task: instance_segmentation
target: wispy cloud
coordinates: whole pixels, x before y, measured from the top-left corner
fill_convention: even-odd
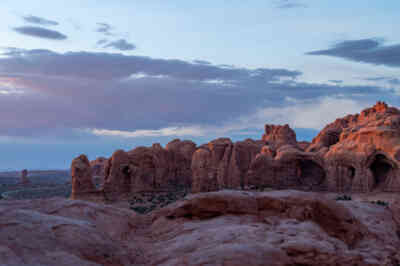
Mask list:
[[[55,26],[59,25],[59,23],[53,20],[46,19],[41,17],[30,15],[26,16],[24,16],[22,17],[24,21],[28,23],[37,24],[45,26]]]
[[[136,46],[132,43],[129,42],[124,39],[120,39],[116,41],[107,42],[109,41],[102,39],[104,40],[100,40],[96,43],[99,45],[102,45],[103,48],[111,48],[122,51],[130,51],[136,49]]]
[[[280,0],[276,1],[276,7],[282,9],[299,8],[303,8],[308,7],[307,5],[298,1],[294,0]]]
[[[127,131],[117,130],[97,129],[93,129],[87,130],[95,135],[102,136],[110,136],[127,138],[150,137],[158,137],[171,136],[178,137],[189,136],[196,137],[205,135],[205,131],[200,127],[193,127],[190,126],[186,127],[168,127],[155,130],[141,130]]]
[[[102,22],[103,23],[97,23],[97,27],[96,31],[103,34],[107,36],[114,36],[114,33],[112,33],[113,28],[110,24]]]
[[[67,39],[67,36],[59,32],[54,30],[50,30],[42,27],[32,26],[23,26],[21,27],[16,27],[12,29],[15,31],[21,34],[39,38],[54,40],[63,40]]]
[[[378,39],[372,38],[370,39],[352,40],[348,40],[340,42],[329,49],[313,51],[306,53],[309,55],[322,55],[342,58],[348,60],[357,62],[368,63],[378,65],[383,65],[391,67],[400,67],[400,44],[390,45],[383,45],[384,42]]]

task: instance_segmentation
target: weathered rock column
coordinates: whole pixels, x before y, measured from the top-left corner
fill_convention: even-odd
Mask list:
[[[74,159],[71,164],[72,190],[71,197],[73,199],[85,199],[96,192],[95,186],[94,186],[92,178],[92,169],[89,161],[86,155],[81,155]]]

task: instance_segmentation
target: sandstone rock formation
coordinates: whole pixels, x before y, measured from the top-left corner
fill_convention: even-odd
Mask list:
[[[328,124],[327,128],[336,127],[336,132],[340,132],[336,142],[332,141],[324,153],[325,168],[327,175],[327,184],[330,190],[367,192],[376,190],[383,191],[400,191],[399,167],[400,165],[397,156],[400,149],[400,111],[379,101],[374,107],[363,110],[360,114],[347,116],[334,122],[334,126]],[[326,141],[325,143],[318,137],[313,142],[314,147],[327,146]],[[325,129],[318,135],[320,136],[324,135]]]
[[[193,142],[176,140],[167,144],[165,148],[158,144],[148,147],[139,147],[131,151],[116,151],[110,159],[106,161],[104,169],[104,192],[118,196],[135,191],[166,189],[177,187],[191,188],[192,192],[204,192],[220,190],[226,188],[236,189],[251,188],[295,188],[304,190],[356,192],[383,191],[400,192],[400,121],[400,111],[379,101],[375,106],[364,110],[359,114],[345,116],[328,125],[310,142],[297,142],[295,132],[287,125],[265,125],[265,133],[260,141],[248,140],[233,143],[229,138],[220,138],[198,147]]]
[[[235,164],[229,164],[229,156],[234,145],[226,141],[217,140],[212,142],[201,151],[196,152],[192,162],[192,168],[194,183],[193,192],[210,191],[225,188],[239,188],[238,184],[248,188],[254,187],[293,188],[308,190],[322,190],[351,192],[362,192],[377,191],[400,192],[400,127],[400,111],[379,101],[375,106],[364,110],[359,114],[351,115],[338,119],[325,127],[311,143],[303,142],[298,143],[294,132],[288,125],[280,126],[266,125],[262,140],[265,144],[255,157],[252,152],[250,163],[240,157],[236,157],[238,162],[246,161],[239,175],[235,169]],[[213,146],[217,144],[219,148],[214,153]]]
[[[127,152],[120,150],[116,151],[108,161],[105,168],[105,180],[103,188],[106,194],[116,196],[128,193],[133,191],[154,190],[160,190],[179,187],[185,187],[189,188],[191,185],[191,172],[190,168],[191,162],[191,158],[197,146],[191,141],[174,140],[168,144],[165,149],[159,144],[155,144],[151,147],[139,147]]]
[[[28,171],[29,170],[25,169],[21,171],[21,179],[20,183],[25,185],[30,184],[30,181],[27,176],[28,176]]]
[[[103,157],[99,157],[94,160],[90,161],[90,165],[92,169],[92,172],[93,176],[99,176],[104,177],[105,171],[105,167],[107,162],[107,158]]]
[[[269,152],[265,152],[269,147],[263,147],[263,152],[257,155],[255,159],[253,160],[245,178],[245,186],[260,188],[266,187],[282,189],[283,188],[294,188],[308,190],[315,190],[317,191],[326,189],[326,175],[323,166],[323,160],[316,154],[304,152],[293,146],[287,145],[278,149],[275,156]]]
[[[261,149],[262,143],[248,139],[244,141],[233,143],[230,139],[224,138],[220,138],[209,143],[205,146],[201,147],[194,153],[191,166],[193,183],[192,186],[192,192],[196,192],[213,191],[225,188],[242,188],[244,184],[244,178],[252,160]]]
[[[293,129],[290,128],[288,124],[282,126],[280,125],[267,125],[269,124],[265,125],[265,133],[262,137],[262,139],[265,143],[267,145],[272,145],[276,149],[284,145],[297,145],[296,135]]]
[[[71,199],[78,199],[85,198],[96,191],[95,187],[93,183],[92,170],[88,159],[85,155],[81,155],[74,159],[71,164],[71,180],[72,188]]]

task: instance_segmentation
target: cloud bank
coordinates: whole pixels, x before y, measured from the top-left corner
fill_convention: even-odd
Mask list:
[[[296,80],[302,73],[295,70],[275,68],[258,68],[254,69],[172,59],[162,59],[113,53],[75,52],[58,53],[50,50],[27,50],[8,47],[0,58],[0,87],[17,93],[0,94],[0,111],[2,122],[0,126],[0,136],[14,136],[19,137],[52,135],[66,139],[87,136],[102,136],[132,138],[166,136],[227,136],[231,134],[245,135],[251,132],[261,132],[264,123],[289,123],[293,126],[318,129],[329,120],[348,112],[358,112],[364,103],[372,103],[378,99],[387,100],[392,103],[398,102],[398,96],[390,92],[386,92],[387,98],[382,98],[382,89],[374,86],[347,86],[343,84],[317,84],[300,82]]]

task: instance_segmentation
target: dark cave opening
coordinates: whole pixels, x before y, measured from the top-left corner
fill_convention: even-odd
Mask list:
[[[302,185],[313,186],[318,186],[322,184],[325,180],[326,175],[324,169],[319,165],[311,160],[300,160],[299,162],[300,176],[300,181]]]
[[[123,181],[124,185],[127,190],[130,190],[131,184],[130,169],[129,165],[125,165],[124,167],[123,165],[122,171],[124,180],[123,178]]]
[[[348,167],[349,172],[349,176],[352,180],[355,176],[355,168],[351,166]]]
[[[380,187],[381,187],[386,184],[387,177],[390,172],[393,168],[389,161],[388,160],[384,155],[380,154],[377,154],[373,162],[370,166],[370,169],[373,175],[374,179],[374,184],[373,189]]]

